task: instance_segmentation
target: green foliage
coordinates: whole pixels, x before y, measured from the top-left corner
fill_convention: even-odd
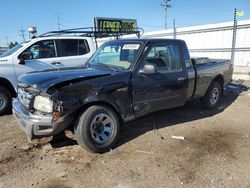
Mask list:
[[[15,43],[11,42],[10,41],[9,48],[10,49],[17,45],[18,44],[17,40]]]

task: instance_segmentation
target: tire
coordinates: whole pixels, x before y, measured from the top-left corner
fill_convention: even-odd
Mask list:
[[[119,120],[116,113],[111,109],[109,107],[101,106],[91,106],[85,110],[80,117],[75,129],[76,140],[80,146],[89,151],[95,153],[103,153],[109,151],[113,147],[116,142],[119,135],[120,125]]]
[[[4,115],[11,112],[12,104],[12,96],[9,90],[6,88],[2,86],[0,86],[0,115]]]
[[[213,109],[217,107],[221,100],[222,94],[222,88],[220,84],[216,81],[213,81],[206,92],[205,96],[201,98],[201,103],[203,107],[209,109]]]

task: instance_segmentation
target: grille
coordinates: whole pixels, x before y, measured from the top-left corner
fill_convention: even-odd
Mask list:
[[[21,103],[27,108],[30,108],[31,102],[33,100],[34,94],[33,92],[25,90],[24,88],[18,87],[18,98]]]

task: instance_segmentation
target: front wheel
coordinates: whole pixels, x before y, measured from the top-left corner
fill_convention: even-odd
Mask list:
[[[85,149],[89,151],[97,153],[101,153],[109,151],[114,145],[119,135],[119,120],[116,114],[113,110],[108,107],[102,106],[91,106],[83,112],[79,119],[78,123],[76,126],[75,133],[78,144],[84,148]]]
[[[12,96],[8,89],[2,86],[0,86],[0,115],[4,115],[10,112],[11,112],[11,107],[12,107],[11,103],[12,99]]]
[[[218,82],[214,81],[213,81],[209,87],[204,97],[201,98],[201,102],[203,107],[210,109],[216,108],[220,102],[221,101],[222,93],[222,89],[221,85]]]

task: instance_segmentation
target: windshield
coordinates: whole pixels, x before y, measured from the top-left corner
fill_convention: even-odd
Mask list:
[[[8,50],[2,54],[1,53],[0,57],[6,57],[12,54],[22,47],[22,45],[23,47],[25,43],[20,43],[22,44],[18,44],[12,48]]]
[[[102,45],[92,57],[89,61],[90,66],[93,65],[98,65],[107,67],[111,68],[124,69],[129,69],[134,62],[138,53],[141,43],[136,42],[122,41],[113,41],[115,42],[110,42]]]

